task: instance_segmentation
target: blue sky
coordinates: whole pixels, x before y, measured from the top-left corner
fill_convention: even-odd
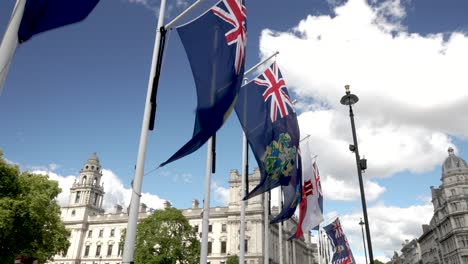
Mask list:
[[[447,155],[447,147],[454,146],[457,154],[464,158],[468,157],[468,124],[466,116],[468,91],[465,67],[468,59],[468,19],[463,11],[468,9],[468,3],[460,0],[370,0],[313,0],[277,1],[247,1],[248,14],[247,69],[275,51],[280,51],[277,61],[292,94],[297,100],[301,133],[310,134],[322,177],[327,217],[340,216],[357,259],[363,255],[358,222],[362,214],[353,155],[347,149],[352,140],[347,109],[339,104],[346,83],[361,98],[355,109],[360,151],[368,160],[368,169],[365,174],[371,231],[375,254],[383,259],[400,248],[402,240],[421,236],[421,223],[427,223],[431,215],[430,186],[440,185],[440,165]],[[129,202],[129,186],[135,165],[155,31],[159,1],[141,0],[102,0],[86,21],[35,36],[17,49],[0,100],[0,118],[3,124],[0,134],[0,146],[8,160],[18,164],[24,169],[50,172],[66,191],[83,164],[93,152],[97,152],[105,169],[107,204]],[[159,92],[155,131],[149,137],[145,171],[150,171],[176,151],[189,139],[192,132],[196,97],[191,71],[177,33],[173,29],[168,37]],[[193,198],[203,200],[206,147],[191,155],[145,176],[143,186],[147,201],[153,207],[161,206],[162,200],[170,200],[176,208],[188,208]],[[217,136],[217,173],[213,176],[212,205],[224,205],[228,178],[230,169],[241,169],[242,130],[233,114]],[[4,32],[14,5],[14,0],[0,1],[0,32]],[[193,1],[169,1],[166,23]],[[186,22],[200,14],[216,1],[207,1],[181,22]],[[255,166],[251,155],[251,169]],[[386,235],[381,230],[392,230]]]

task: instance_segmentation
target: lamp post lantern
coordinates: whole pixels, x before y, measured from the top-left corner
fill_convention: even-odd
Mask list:
[[[361,228],[362,234],[363,244],[365,256],[366,264],[368,264],[367,257],[367,253],[365,244],[364,229],[363,225],[365,224],[362,219],[361,217],[359,224],[360,226],[361,224]]]
[[[360,159],[356,134],[354,120],[354,116],[352,108],[352,105],[358,102],[359,98],[355,95],[351,93],[349,89],[350,85],[345,85],[346,93],[341,99],[340,102],[341,104],[349,106],[349,113],[350,117],[353,140],[353,145],[349,145],[349,150],[355,153],[356,163],[360,189],[361,199],[363,211],[365,228],[366,228],[366,233],[369,255],[370,264],[374,264],[373,258],[372,247],[367,211],[365,195],[363,184],[362,175],[362,170],[365,170],[367,165],[365,164],[367,163],[365,159]]]

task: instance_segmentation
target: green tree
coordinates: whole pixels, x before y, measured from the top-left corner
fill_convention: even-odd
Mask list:
[[[173,208],[167,208],[163,210],[157,210],[150,216],[139,223],[137,228],[136,245],[134,256],[134,260],[136,264],[171,264],[175,263],[186,264],[192,264],[199,263],[200,244],[197,238],[197,234],[190,225],[188,221],[181,211]]]
[[[234,256],[229,256],[227,259],[227,264],[237,264],[239,263],[239,259],[237,255],[232,255]]]
[[[374,264],[385,264],[385,263],[377,259],[374,259]]]
[[[56,181],[49,180],[47,176],[43,175],[37,175],[26,172],[20,172],[19,167],[7,163],[3,158],[3,154],[0,149],[0,263],[13,263],[15,257],[22,256],[37,259],[39,263],[43,263],[50,259],[55,255],[66,251],[70,245],[68,240],[69,232],[60,218],[60,208],[55,199],[55,198],[61,191]]]

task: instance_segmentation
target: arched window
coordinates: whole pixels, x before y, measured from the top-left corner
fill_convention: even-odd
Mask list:
[[[82,180],[82,184],[85,184],[87,179],[87,178],[86,174],[85,176],[83,176]]]
[[[93,185],[97,185],[97,178],[95,177],[93,181]]]

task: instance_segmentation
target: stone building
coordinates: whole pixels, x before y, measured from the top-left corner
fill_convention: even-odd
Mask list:
[[[400,260],[402,264],[418,264],[422,262],[421,259],[421,253],[420,244],[419,244],[417,239],[410,240],[412,241],[406,240],[403,244],[403,246],[401,250],[402,254],[402,256]]]
[[[422,263],[427,264],[437,263],[448,264],[468,264],[468,165],[464,159],[455,155],[453,149],[449,148],[447,157],[442,165],[441,185],[437,188],[431,186],[432,201],[434,209],[434,214],[428,226],[423,224],[423,233],[418,241],[420,245]]]
[[[80,171],[79,177],[71,187],[68,205],[61,208],[61,216],[66,226],[71,232],[69,239],[71,244],[67,252],[62,255],[57,255],[48,263],[61,264],[121,264],[123,248],[119,246],[120,239],[127,225],[128,215],[121,205],[116,205],[113,212],[104,212],[102,206],[104,194],[104,189],[101,180],[102,175],[100,162],[96,154],[92,154]],[[225,264],[228,255],[239,255],[240,206],[241,190],[241,177],[237,170],[231,170],[229,178],[229,202],[227,206],[210,208],[208,259],[208,264]],[[264,219],[264,196],[260,195],[248,200],[246,204],[246,229],[245,236],[246,264],[264,264],[265,228]],[[292,242],[286,241],[290,236],[297,219],[292,219],[284,222],[283,235],[283,264],[310,264],[317,263],[317,246],[311,242],[310,237]],[[181,210],[192,226],[201,234],[202,211],[197,200],[193,200],[191,208]],[[270,235],[268,243],[270,255],[270,263],[279,263],[278,225],[269,225],[268,231]],[[251,189],[257,185],[260,179],[260,171],[256,169],[249,177],[249,188]],[[139,220],[152,215],[143,203],[140,207]],[[168,201],[164,206],[171,206]],[[274,208],[272,214],[276,213]]]

